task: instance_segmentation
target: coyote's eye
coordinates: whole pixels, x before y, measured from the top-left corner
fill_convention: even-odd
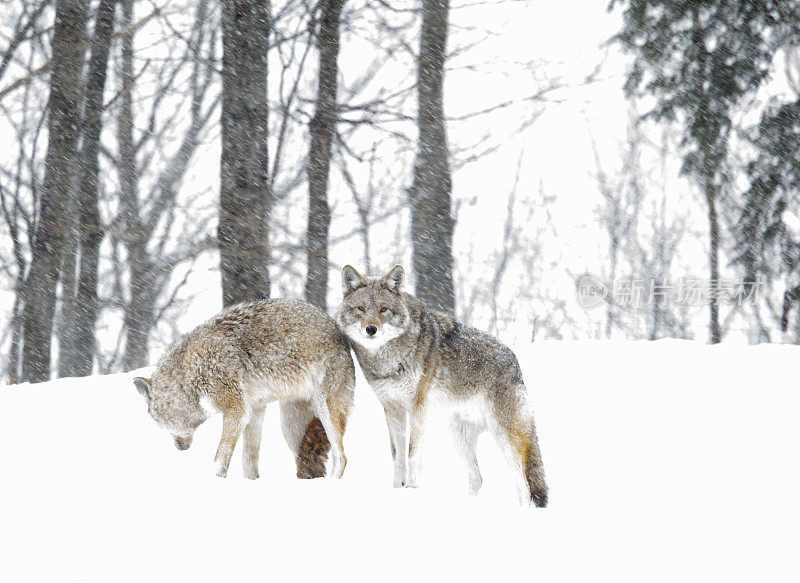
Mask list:
[[[359,306],[356,308],[359,312],[363,313],[365,312],[365,308],[363,306]]]
[[[384,306],[379,309],[380,314],[381,313],[385,313],[386,312],[388,308]]]

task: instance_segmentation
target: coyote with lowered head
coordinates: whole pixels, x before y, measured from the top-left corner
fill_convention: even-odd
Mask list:
[[[521,502],[525,505],[547,506],[548,492],[533,417],[527,405],[527,396],[518,362],[512,351],[490,335],[457,322],[447,313],[430,309],[412,296],[403,292],[404,272],[399,264],[383,277],[363,277],[349,265],[343,269],[343,300],[336,322],[349,338],[365,376],[383,405],[389,430],[394,467],[394,487],[416,486],[420,465],[420,448],[426,411],[431,401],[437,401],[452,409],[451,426],[458,450],[467,467],[470,493],[477,494],[482,482],[476,456],[478,435],[487,429],[493,435],[515,473]],[[411,432],[406,444],[406,424]]]
[[[217,475],[226,477],[231,457],[241,433],[244,437],[243,462],[245,478],[258,478],[258,461],[265,406],[272,401],[280,401],[282,430],[287,443],[296,456],[298,477],[319,477],[325,474],[324,464],[329,447],[332,453],[332,476],[341,477],[346,463],[342,440],[355,386],[354,366],[347,341],[331,318],[315,307],[300,300],[262,300],[231,306],[169,347],[150,378],[136,377],[133,382],[146,400],[150,416],[173,435],[176,448],[183,450],[189,448],[195,429],[215,412],[223,413],[222,436],[216,453]]]

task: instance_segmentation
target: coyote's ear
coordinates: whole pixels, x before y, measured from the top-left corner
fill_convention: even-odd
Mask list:
[[[405,274],[402,265],[395,265],[384,277],[382,281],[389,290],[398,293],[400,292],[404,282],[404,278]]]
[[[134,377],[133,381],[138,391],[149,401],[150,399],[151,380],[149,378],[141,377]]]
[[[342,271],[342,277],[343,293],[345,296],[354,291],[366,285],[365,279],[350,265],[346,265]]]

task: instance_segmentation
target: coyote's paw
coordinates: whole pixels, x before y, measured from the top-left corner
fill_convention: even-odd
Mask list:
[[[219,466],[215,475],[221,478],[227,478],[228,468],[223,466]]]

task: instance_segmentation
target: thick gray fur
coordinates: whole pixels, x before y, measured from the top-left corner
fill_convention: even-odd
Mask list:
[[[397,266],[383,277],[363,277],[349,265],[343,269],[343,300],[336,322],[349,338],[363,372],[382,404],[386,415],[395,467],[394,486],[416,486],[420,464],[419,451],[424,429],[425,415],[430,402],[438,402],[452,411],[451,426],[456,447],[467,466],[470,493],[476,494],[482,482],[475,454],[478,435],[487,428],[502,449],[517,477],[521,501],[546,506],[548,494],[532,412],[529,408],[520,367],[513,352],[491,335],[456,321],[447,313],[429,309],[414,297],[402,291],[404,276],[403,267]],[[407,443],[405,430],[408,424],[410,436]]]
[[[240,434],[244,434],[243,460],[245,477],[258,478],[258,458],[264,409],[269,402],[280,401],[282,429],[288,445],[296,455],[309,422],[316,415],[320,420],[330,441],[333,462],[331,476],[340,477],[346,464],[342,440],[355,386],[354,367],[347,342],[331,318],[318,309],[303,301],[274,299],[239,304],[228,308],[169,347],[159,362],[151,379],[137,377],[134,382],[148,403],[148,412],[158,424],[171,432],[179,449],[189,448],[195,429],[215,412],[223,413],[223,432],[217,452],[218,476],[226,476],[232,453]]]

